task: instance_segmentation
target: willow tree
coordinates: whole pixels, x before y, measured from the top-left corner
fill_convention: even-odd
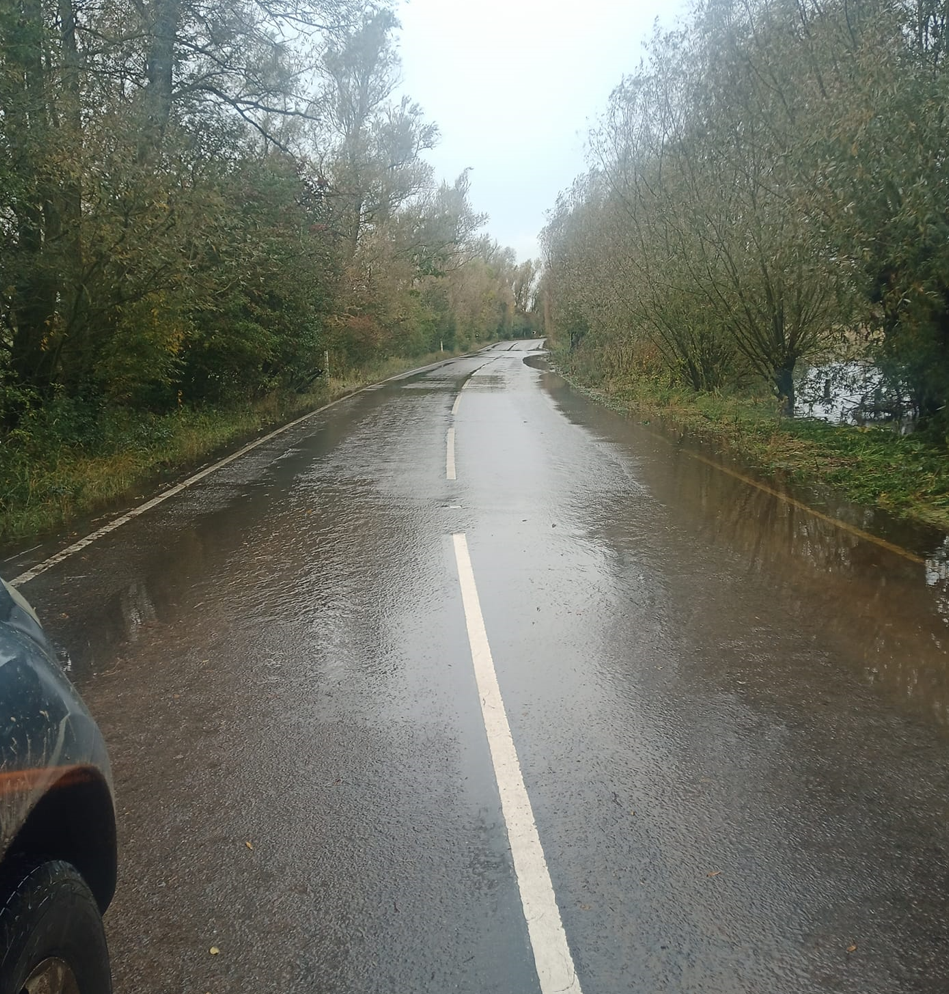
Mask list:
[[[711,389],[750,370],[767,383],[787,413],[794,409],[794,369],[799,361],[827,354],[851,313],[855,268],[825,223],[817,196],[822,165],[812,146],[816,127],[833,110],[830,100],[813,98],[814,59],[823,55],[800,27],[801,5],[776,2],[739,5],[712,2],[693,10],[691,21],[677,30],[654,35],[644,65],[616,89],[591,149],[599,180],[575,187],[569,211],[559,203],[546,236],[562,258],[549,260],[571,278],[571,257],[583,272],[588,301],[577,311],[584,290],[552,280],[553,312],[573,307],[579,335],[588,324],[597,334],[615,319],[650,344],[672,375],[698,389]],[[588,291],[616,302],[598,316]]]

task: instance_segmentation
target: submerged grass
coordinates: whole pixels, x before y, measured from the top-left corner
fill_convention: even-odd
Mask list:
[[[66,528],[77,519],[139,498],[167,479],[183,474],[213,456],[373,382],[450,357],[451,353],[436,353],[411,359],[390,359],[333,376],[305,395],[285,390],[245,404],[223,407],[187,408],[161,415],[112,411],[87,424],[73,414],[73,424],[58,423],[56,418],[3,438],[0,450],[0,545],[12,545]],[[68,421],[69,412],[59,420]]]
[[[652,418],[710,443],[775,478],[806,485],[827,485],[855,503],[883,508],[897,516],[921,521],[949,532],[949,455],[943,445],[920,434],[901,435],[886,425],[864,427],[831,424],[815,418],[782,418],[772,398],[748,395],[697,394],[651,382],[605,379],[573,367],[562,356],[557,368],[575,385],[619,412],[633,413],[646,422]]]

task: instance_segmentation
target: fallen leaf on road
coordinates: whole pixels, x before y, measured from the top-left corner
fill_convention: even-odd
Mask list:
[[[710,879],[711,878],[718,876],[721,872],[720,870],[716,870],[708,873],[707,875]]]
[[[218,955],[220,951],[217,947],[212,946],[209,951],[210,955]]]
[[[851,944],[851,945],[847,947],[847,952],[850,953],[854,952],[857,948],[857,944]]]
[[[245,843],[246,847],[250,850],[253,850],[254,847],[250,841],[246,841]]]

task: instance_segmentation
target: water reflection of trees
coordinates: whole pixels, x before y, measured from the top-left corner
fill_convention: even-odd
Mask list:
[[[131,641],[135,641],[141,628],[157,621],[157,611],[145,583],[137,579],[119,594],[119,607],[122,619],[125,636]]]
[[[927,558],[925,566],[926,574],[926,582],[933,592],[936,608],[945,624],[949,627],[949,535],[939,547]]]
[[[748,571],[775,593],[775,603],[788,602],[796,606],[798,621],[817,633],[842,668],[841,678],[850,677],[932,714],[942,725],[949,726],[949,655],[944,641],[949,623],[949,539],[943,542],[922,565],[899,555],[808,511],[693,459],[679,459],[676,468],[676,489],[692,507],[695,526],[702,539],[744,562]],[[839,512],[850,517],[849,524],[866,532],[873,528],[873,512],[843,506]]]
[[[703,512],[705,533],[710,537],[721,536],[735,549],[748,556],[749,567],[756,568],[783,564],[789,559],[806,561],[821,571],[842,570],[849,575],[878,564],[882,553],[892,559],[891,555],[835,523],[740,480],[729,477],[713,466],[692,460],[679,460],[683,478],[680,491],[687,487],[696,490],[698,503]],[[873,526],[871,518],[849,508],[852,519],[849,524],[863,531]]]

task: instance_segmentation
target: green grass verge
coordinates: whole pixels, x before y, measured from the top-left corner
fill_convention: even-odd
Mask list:
[[[799,484],[828,486],[855,503],[882,508],[897,516],[921,521],[949,532],[949,454],[944,447],[920,435],[901,436],[888,426],[861,427],[829,424],[818,419],[781,417],[773,400],[764,397],[696,394],[686,390],[669,388],[648,381],[620,382],[599,379],[593,386],[592,377],[569,368],[569,362],[559,362],[558,369],[571,383],[617,411],[634,414],[643,422],[653,419],[715,445],[720,450],[737,457],[771,477]]]
[[[11,546],[68,528],[75,520],[144,496],[161,482],[197,466],[216,453],[239,444],[373,382],[450,357],[451,353],[435,353],[410,359],[391,359],[331,377],[310,393],[281,392],[238,406],[184,409],[160,416],[129,412],[109,412],[106,425],[96,424],[94,442],[86,425],[65,432],[55,424],[47,431],[22,432],[4,440],[0,453],[0,546]]]

